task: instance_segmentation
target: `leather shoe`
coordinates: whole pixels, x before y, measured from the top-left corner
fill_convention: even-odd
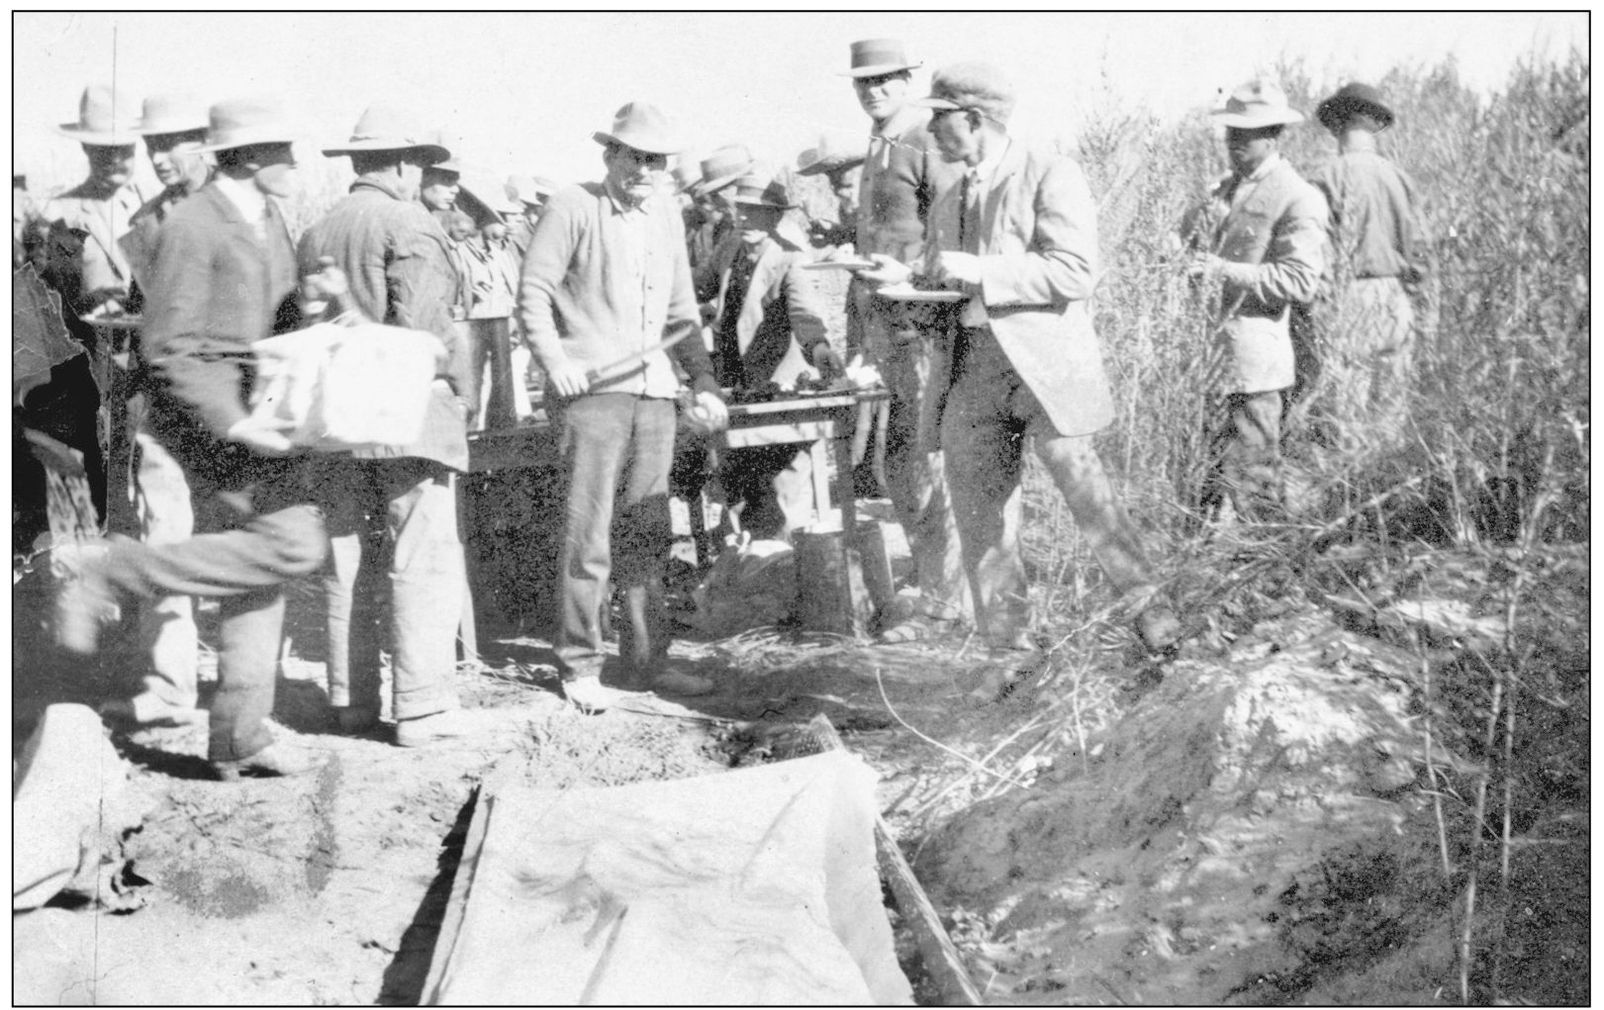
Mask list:
[[[450,709],[421,717],[398,720],[396,724],[395,743],[402,747],[422,747],[438,742],[476,735],[480,728],[472,715],[461,709]]]
[[[652,690],[659,693],[682,696],[699,696],[713,693],[716,689],[716,684],[712,679],[667,666],[659,670],[648,679]]]
[[[213,765],[220,779],[227,781],[237,781],[243,776],[260,776],[267,777],[303,775],[319,769],[327,762],[327,754],[318,754],[287,741],[276,741],[256,753],[240,759],[214,761]]]
[[[358,735],[370,732],[378,728],[380,724],[379,712],[375,709],[356,706],[336,706],[331,709],[331,723],[334,729],[341,734]]]
[[[618,700],[619,692],[602,684],[599,676],[592,675],[565,679],[562,683],[565,698],[583,713],[596,714],[604,711]]]

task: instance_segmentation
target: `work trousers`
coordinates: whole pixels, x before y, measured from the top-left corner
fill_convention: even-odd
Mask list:
[[[942,438],[965,571],[973,594],[978,629],[993,646],[1012,646],[1029,623],[1028,589],[1021,548],[1023,523],[1022,456],[1025,439],[1032,439],[1036,453],[1065,500],[1082,534],[1115,590],[1123,594],[1153,585],[1153,573],[1132,520],[1117,497],[1089,435],[1061,436],[987,328],[966,330],[967,345],[958,377],[947,399]]]
[[[162,546],[122,539],[111,541],[103,570],[112,591],[146,601],[176,595],[220,598],[220,641],[217,691],[210,709],[209,757],[213,760],[245,759],[273,742],[264,722],[272,711],[284,613],[283,583],[318,570],[327,555],[327,538],[321,510],[307,503],[298,473],[254,489],[253,508],[217,509],[221,529]],[[198,502],[211,492],[192,470],[188,472]]]
[[[895,513],[909,541],[923,612],[933,617],[967,619],[970,609],[961,550],[946,479],[941,426],[952,376],[951,340],[940,327],[926,325],[918,313],[934,311],[937,307],[903,305],[878,297],[865,285],[855,283],[849,291],[850,331],[856,335],[866,359],[876,366],[891,396],[886,431],[885,474]]]
[[[1408,383],[1411,373],[1414,314],[1408,293],[1396,277],[1353,279],[1339,292],[1327,334],[1320,395],[1315,408],[1316,415],[1326,421],[1339,447],[1347,450],[1396,448],[1402,441],[1408,413]]]
[[[1284,495],[1280,437],[1282,417],[1282,399],[1280,390],[1252,393],[1233,393],[1215,397],[1210,404],[1205,437],[1204,473],[1197,507],[1204,522],[1220,519],[1225,502],[1230,502],[1237,517],[1249,521],[1276,520],[1284,516]]]
[[[672,538],[668,491],[677,417],[674,401],[619,393],[582,395],[552,408],[567,480],[565,532],[560,551],[560,621],[555,650],[566,679],[600,675],[604,657],[601,613],[610,603],[607,592],[610,577],[623,592],[627,616],[620,629],[620,654],[630,677],[647,676],[667,658],[670,628],[663,593],[663,569]]]
[[[142,697],[134,699],[137,714],[145,697],[162,707],[192,710],[197,704],[197,666],[199,645],[192,597],[185,595],[168,595],[139,606],[137,635],[141,656],[149,664],[142,676]],[[156,548],[181,543],[195,534],[195,514],[189,483],[179,462],[146,426],[140,423],[134,434],[136,506],[141,541]]]
[[[418,718],[458,707],[452,680],[456,664],[456,636],[466,590],[465,562],[449,468],[421,458],[355,459],[341,458],[322,461],[319,494],[324,498],[331,540],[331,564],[324,578],[327,625],[327,677],[331,704],[376,712],[381,710],[381,648],[391,651],[392,715],[397,720]],[[389,597],[389,621],[382,622],[384,598]]]
[[[732,449],[724,453],[720,467],[720,479],[730,503],[741,502],[740,528],[758,539],[788,540],[791,532],[809,522],[814,510],[811,457],[806,446],[793,443]]]

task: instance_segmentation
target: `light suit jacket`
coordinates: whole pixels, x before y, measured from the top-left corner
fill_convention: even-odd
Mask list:
[[[1074,161],[1057,154],[1029,150],[1014,140],[980,199],[979,226],[968,250],[960,245],[961,182],[947,187],[938,196],[927,232],[924,261],[930,264],[941,250],[969,251],[980,256],[982,280],[969,292],[981,295],[995,338],[1060,435],[1078,435],[1096,432],[1111,423],[1114,409],[1089,306],[1095,282],[1097,245],[1094,202],[1083,173]]]
[[[816,345],[827,342],[821,298],[811,277],[796,267],[810,258],[805,251],[770,238],[761,245],[748,290],[736,320],[736,353],[740,362],[739,375],[719,375],[721,384],[759,385],[769,380],[790,387],[800,373],[807,369]],[[732,271],[737,257],[746,255],[745,244],[738,241],[721,245],[715,263],[718,279],[713,329],[716,340],[721,338]],[[715,349],[715,364],[724,360],[724,347]]]

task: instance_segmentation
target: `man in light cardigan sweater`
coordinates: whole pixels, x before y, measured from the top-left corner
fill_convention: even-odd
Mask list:
[[[604,147],[605,180],[564,189],[553,196],[535,228],[522,268],[518,310],[521,324],[548,378],[548,406],[568,476],[566,530],[560,557],[560,625],[555,644],[567,698],[583,711],[599,711],[611,704],[613,693],[599,682],[604,656],[600,617],[610,574],[625,593],[628,615],[620,639],[624,687],[694,696],[714,689],[711,680],[670,667],[667,660],[669,626],[662,596],[662,571],[671,535],[667,492],[676,425],[677,363],[695,391],[697,408],[716,427],[728,420],[708,355],[696,332],[700,326],[679,210],[661,195],[667,156],[683,147],[657,108],[637,101],[620,108],[612,131],[593,134]],[[690,338],[651,354],[626,373],[606,380],[593,380],[594,371],[688,331]]]

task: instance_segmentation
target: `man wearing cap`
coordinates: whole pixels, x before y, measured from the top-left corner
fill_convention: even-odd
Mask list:
[[[555,643],[567,698],[584,711],[606,708],[613,695],[598,679],[604,658],[601,623],[609,575],[621,586],[628,614],[619,639],[625,686],[697,695],[713,689],[711,681],[668,665],[669,626],[662,596],[662,573],[672,535],[667,496],[676,425],[677,364],[694,391],[694,411],[715,428],[728,421],[709,357],[697,334],[700,321],[692,286],[681,216],[662,190],[668,156],[685,148],[659,109],[642,101],[620,107],[611,132],[595,132],[607,170],[604,181],[561,189],[547,204],[522,267],[518,314],[548,380],[548,404],[568,475],[566,530],[560,554],[560,624]],[[643,356],[615,373],[612,367],[633,355]]]
[[[1198,504],[1205,519],[1217,518],[1228,500],[1238,518],[1252,520],[1278,517],[1283,509],[1281,458],[1282,391],[1294,384],[1294,356],[1289,330],[1290,305],[1313,300],[1323,266],[1327,211],[1321,195],[1278,154],[1279,136],[1286,125],[1302,121],[1303,115],[1289,107],[1285,94],[1275,82],[1259,79],[1239,87],[1213,116],[1226,130],[1225,143],[1232,172],[1215,186],[1207,207],[1191,215],[1182,230],[1193,251],[1187,272],[1209,291],[1217,290],[1219,376],[1212,397],[1206,440],[1208,457]]]
[[[1339,156],[1325,164],[1312,180],[1328,201],[1336,301],[1323,354],[1323,394],[1317,408],[1331,422],[1338,443],[1350,449],[1368,445],[1391,447],[1401,440],[1408,410],[1407,387],[1410,371],[1414,314],[1410,296],[1425,280],[1427,246],[1416,208],[1412,179],[1377,150],[1377,136],[1393,124],[1395,116],[1374,87],[1351,82],[1319,104],[1318,121],[1339,141]]]
[[[752,392],[770,384],[789,389],[810,365],[826,380],[845,371],[843,363],[828,342],[821,301],[811,276],[796,268],[810,257],[779,225],[793,205],[783,184],[764,173],[741,178],[730,200],[735,209],[738,243],[724,247],[715,263],[719,284],[713,303],[716,309],[714,362],[720,385]],[[722,462],[721,481],[731,500],[745,503],[740,513],[741,527],[760,539],[786,539],[811,509],[810,457],[805,446],[786,444],[729,450]]]
[[[210,156],[198,150],[207,140],[208,117],[205,107],[184,96],[164,95],[148,97],[134,132],[142,136],[153,168],[165,188],[133,214],[121,245],[129,260],[136,284],[131,290],[130,308],[139,310],[151,277],[159,232],[176,206],[196,193],[210,180],[213,168]],[[150,657],[141,691],[129,699],[112,701],[101,707],[101,715],[144,726],[196,721],[198,638],[190,596],[160,597],[139,613],[141,654]],[[141,387],[148,375],[141,343],[136,343],[127,416],[133,442],[135,499],[141,540],[155,546],[181,542],[194,535],[195,521],[190,491],[182,466],[152,430],[146,415],[146,397]]]
[[[921,284],[964,293],[955,353],[958,364],[942,424],[942,439],[967,578],[974,596],[977,622],[998,663],[993,671],[1006,678],[1031,652],[1027,580],[1020,547],[1023,518],[1021,454],[1027,437],[1060,491],[1109,580],[1137,615],[1137,632],[1150,651],[1168,647],[1179,635],[1178,621],[1159,593],[1139,535],[1115,493],[1093,444],[1093,435],[1112,421],[1113,405],[1089,308],[1096,277],[1095,205],[1081,169],[1067,157],[1027,148],[1009,137],[1006,126],[1016,101],[1012,85],[989,63],[962,63],[937,71],[926,106],[935,110],[930,129],[942,157],[967,171],[937,199],[915,271],[893,261],[861,275],[870,282],[899,283],[916,272]]]
[[[895,616],[879,635],[882,642],[906,642],[953,630],[965,617],[968,604],[959,547],[943,473],[940,419],[951,370],[950,348],[935,328],[920,329],[931,307],[897,304],[875,295],[874,285],[856,282],[848,289],[846,342],[876,365],[891,394],[885,434],[885,474],[890,496],[910,544],[920,596],[914,613]],[[930,133],[928,111],[909,102],[913,68],[898,40],[872,39],[852,43],[850,77],[860,104],[874,124],[860,182],[857,251],[862,256],[908,262],[920,255],[930,210],[939,192],[954,181],[955,171],[938,156]]]
[[[298,254],[303,275],[330,263],[348,277],[350,302],[369,320],[435,334],[448,349],[418,444],[401,447],[380,447],[326,460],[322,485],[332,542],[332,571],[326,577],[330,696],[341,729],[361,733],[378,727],[380,708],[380,649],[391,651],[396,744],[415,747],[471,732],[471,722],[460,709],[452,682],[456,664],[456,635],[465,583],[465,561],[458,529],[453,474],[467,469],[466,419],[469,413],[470,359],[450,310],[457,279],[449,261],[446,234],[417,200],[426,167],[446,161],[450,151],[429,141],[396,110],[374,105],[363,114],[347,144],[324,149],[326,157],[350,156],[357,177],[348,194],[302,237]],[[380,634],[378,586],[389,584],[389,636]]]
[[[76,652],[94,652],[102,620],[119,599],[151,600],[169,593],[220,597],[218,689],[211,706],[208,755],[221,776],[300,774],[318,766],[313,755],[284,738],[276,741],[265,724],[273,703],[281,638],[285,583],[318,569],[328,549],[320,511],[309,502],[300,461],[282,432],[260,426],[248,414],[253,342],[297,324],[295,252],[276,202],[292,193],[295,162],[284,117],[276,107],[252,100],[212,106],[207,143],[198,149],[216,154],[216,178],[166,216],[148,290],[143,337],[150,374],[150,430],[180,464],[195,498],[213,505],[201,513],[217,521],[214,529],[180,542],[157,546],[121,538],[87,554],[81,577],[58,598],[57,635],[63,645]]]
[[[856,239],[858,213],[858,191],[865,155],[861,145],[854,139],[841,134],[827,133],[821,136],[817,146],[803,151],[798,158],[797,174],[801,176],[824,175],[837,201],[838,215],[835,221],[815,220],[810,223],[810,237],[816,246],[846,247],[850,250]]]

